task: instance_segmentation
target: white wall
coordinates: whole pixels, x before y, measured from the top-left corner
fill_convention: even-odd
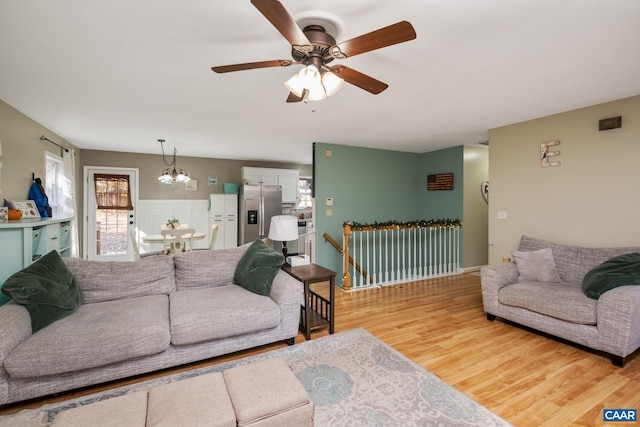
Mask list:
[[[522,234],[562,243],[590,246],[640,245],[640,96],[628,98],[490,130],[489,169],[490,190],[489,221],[490,263],[498,263],[518,247],[519,240]],[[560,155],[553,159],[562,162],[559,167],[542,168],[540,164],[540,143],[558,139],[561,145],[551,148],[560,151]],[[598,120],[622,115],[622,128],[598,132]],[[497,211],[506,211],[508,219],[497,219]]]

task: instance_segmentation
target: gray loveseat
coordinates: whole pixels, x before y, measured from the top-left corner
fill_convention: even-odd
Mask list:
[[[597,299],[588,298],[582,290],[583,279],[588,271],[615,256],[640,251],[639,247],[590,248],[558,244],[534,238],[522,236],[518,252],[532,252],[550,247],[559,277],[559,282],[523,281],[515,262],[486,266],[481,269],[482,294],[484,309],[489,320],[494,320],[496,316],[609,354],[613,363],[618,366],[624,366],[624,358],[640,347],[640,286],[622,286],[606,291]]]
[[[155,371],[283,340],[292,344],[298,329],[303,284],[282,271],[278,271],[268,297],[256,294],[232,283],[235,267],[249,245],[237,248],[213,251],[197,251],[170,256],[155,256],[128,263],[122,262],[107,263],[77,259],[65,259],[65,263],[74,276],[83,294],[84,302],[77,311],[32,334],[30,315],[24,307],[12,301],[0,307],[0,405]]]

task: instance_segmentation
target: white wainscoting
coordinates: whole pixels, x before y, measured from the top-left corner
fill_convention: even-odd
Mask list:
[[[161,226],[165,224],[169,218],[178,218],[182,224],[188,224],[190,228],[194,228],[198,232],[206,233],[207,237],[205,239],[194,242],[194,248],[207,248],[208,246],[210,229],[209,224],[208,200],[139,200],[136,208],[136,225],[139,245],[141,253],[153,252],[162,250],[162,244],[147,244],[142,242],[142,237],[146,235],[156,234],[160,234]]]

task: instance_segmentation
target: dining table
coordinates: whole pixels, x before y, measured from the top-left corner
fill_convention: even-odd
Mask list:
[[[161,234],[152,234],[150,235],[146,235],[141,238],[144,243],[155,244],[164,244],[164,236]],[[182,239],[187,240],[191,238],[193,241],[204,240],[206,237],[206,233],[200,232],[195,232],[192,237],[191,234],[185,234]],[[167,235],[167,242],[170,243],[175,240],[175,236]]]

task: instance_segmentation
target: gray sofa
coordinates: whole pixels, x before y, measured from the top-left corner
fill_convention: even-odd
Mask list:
[[[65,263],[74,276],[83,294],[84,302],[77,311],[32,334],[30,316],[24,307],[12,301],[0,307],[0,405],[132,376],[188,363],[283,340],[292,345],[297,333],[303,284],[281,270],[277,272],[269,296],[261,296],[232,283],[235,267],[249,245],[237,248],[212,251],[197,251],[169,256],[152,256],[133,262],[100,262],[77,259],[65,259]]]
[[[591,248],[558,244],[534,238],[522,236],[519,251],[526,253],[550,247],[559,277],[559,282],[546,282],[524,280],[514,262],[482,267],[481,272],[482,295],[484,308],[489,321],[499,317],[609,354],[614,365],[623,367],[625,358],[640,347],[640,286],[622,286],[606,291],[597,299],[588,298],[582,290],[583,279],[588,271],[615,256],[640,251],[640,247]]]

